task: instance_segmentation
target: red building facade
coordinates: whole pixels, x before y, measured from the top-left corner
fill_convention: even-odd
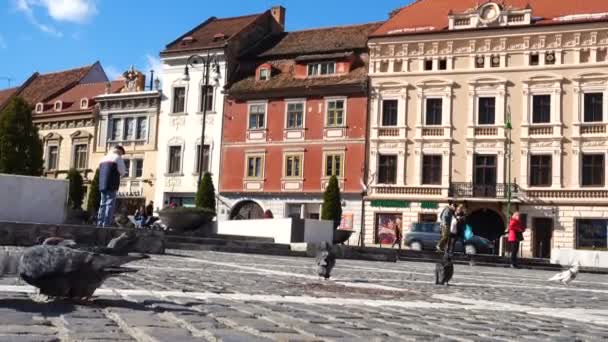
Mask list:
[[[366,168],[366,146],[368,106],[367,70],[368,66],[367,36],[378,24],[363,25],[292,32],[273,37],[262,43],[257,52],[241,60],[241,74],[227,88],[222,148],[222,173],[220,179],[220,193],[232,202],[231,219],[260,217],[265,210],[271,210],[275,217],[319,218],[322,194],[331,175],[338,176],[343,194],[344,227],[359,230],[360,222],[362,182]]]

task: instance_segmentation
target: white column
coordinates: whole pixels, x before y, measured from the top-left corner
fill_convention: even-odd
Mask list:
[[[397,165],[397,185],[402,186],[406,185],[405,184],[405,167],[406,151],[399,150],[397,157],[398,164]]]
[[[507,66],[507,60],[506,55],[505,53],[501,53],[500,56],[500,67],[502,68],[506,68]]]
[[[546,51],[543,51],[539,53],[539,65],[544,66],[542,65],[546,65],[545,64]]]
[[[582,158],[580,149],[573,147],[572,154],[572,187],[579,188],[581,185],[580,177],[581,159]]]
[[[556,188],[557,189],[561,188],[561,179],[562,169],[561,171],[562,165],[562,150],[560,146],[558,149],[554,150],[554,152],[552,158],[552,188]]]
[[[496,125],[498,125],[502,127],[504,127],[505,118],[506,114],[505,115],[506,101],[506,96],[505,85],[503,84],[499,87],[498,92],[496,98]],[[513,121],[512,124],[514,124]]]
[[[519,184],[523,184],[527,187],[530,187],[528,174],[529,166],[529,152],[527,148],[523,148],[521,152],[520,163],[520,179]]]
[[[395,72],[394,67],[395,63],[394,63],[395,61],[392,57],[388,62],[388,72],[391,73]]]
[[[590,53],[590,62],[595,63],[597,62],[597,48],[591,48]]]
[[[498,151],[496,155],[497,161],[497,183],[499,184],[503,184],[507,182],[505,175],[505,156],[505,152],[501,151]],[[512,150],[511,152],[511,156],[506,156],[508,158],[512,158],[513,152]]]
[[[556,59],[555,64],[557,65],[561,65],[562,63],[563,56],[563,52],[562,50],[558,50],[556,51],[555,52],[555,57]]]
[[[445,91],[443,98],[442,111],[442,125],[443,125],[449,128],[444,128],[444,136],[446,136],[445,131],[447,129],[449,133],[448,135],[451,139],[452,133],[452,128],[451,130],[452,124],[452,88],[448,87]]]
[[[454,61],[453,57],[450,56],[446,58],[447,68],[447,70],[452,70],[454,69],[453,62]]]
[[[527,126],[530,122],[530,113],[529,109],[530,109],[531,96],[528,83],[523,85],[522,110],[522,124]]]
[[[448,150],[443,152],[442,159],[442,186],[447,187],[449,186],[450,182],[450,177],[451,169],[450,165],[451,159],[450,161],[451,156],[451,152],[452,151]]]
[[[473,148],[467,149],[466,156],[466,177],[465,182],[472,182],[473,178],[473,166],[474,150],[474,146]]]
[[[423,158],[421,146],[417,145],[414,154],[414,159],[415,181],[415,185],[417,186],[421,186],[422,182],[422,158]]]

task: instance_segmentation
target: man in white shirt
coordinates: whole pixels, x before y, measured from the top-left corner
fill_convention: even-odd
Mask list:
[[[113,149],[100,163],[99,168],[99,188],[101,195],[100,207],[99,208],[97,226],[100,227],[109,227],[114,226],[114,213],[116,202],[116,198],[120,185],[120,178],[126,175],[126,168],[122,156],[124,155],[125,151],[123,147],[117,144]]]

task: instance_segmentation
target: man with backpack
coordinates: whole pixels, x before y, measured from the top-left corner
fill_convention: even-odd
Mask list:
[[[99,209],[97,227],[109,227],[114,226],[114,215],[117,193],[119,189],[121,177],[126,176],[126,167],[122,157],[125,153],[124,147],[117,145],[104,158],[99,165],[99,188],[101,195],[101,200]]]
[[[449,201],[447,206],[443,210],[440,215],[441,237],[440,241],[436,247],[437,251],[441,252],[445,251],[449,242],[450,238],[450,228],[453,216],[455,212],[455,204],[451,201]]]

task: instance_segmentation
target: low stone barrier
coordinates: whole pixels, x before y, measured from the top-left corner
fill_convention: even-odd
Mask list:
[[[128,229],[114,228],[98,228],[93,226],[40,224],[5,222],[0,222],[0,245],[11,246],[30,246],[35,245],[38,237],[45,237],[54,236],[68,238],[74,240],[79,244],[101,246],[106,245],[112,239]],[[165,250],[165,240],[164,233],[159,231],[141,230],[136,230],[138,240],[134,252],[153,254],[164,254]]]

